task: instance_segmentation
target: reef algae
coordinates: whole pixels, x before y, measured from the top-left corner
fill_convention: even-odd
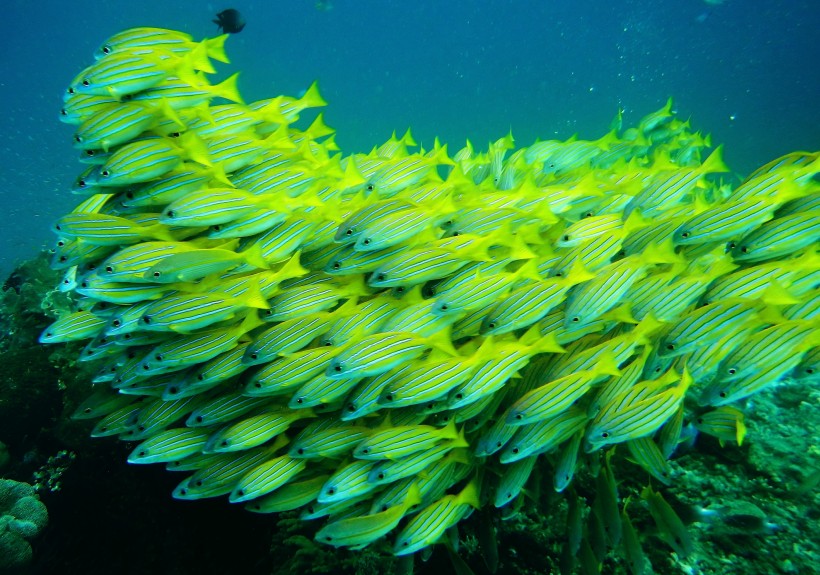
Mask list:
[[[143,59],[157,80],[150,87],[130,82],[138,52],[109,70],[106,58],[79,75],[65,97],[64,120],[118,130],[124,99],[158,119],[144,136],[108,149],[83,149],[90,164],[74,188],[89,197],[54,227],[60,237],[53,264],[67,273],[62,285],[80,295],[76,309],[43,331],[43,341],[91,340],[79,357],[102,364],[94,379],[101,389],[75,415],[100,419],[92,433],[136,441],[131,462],[164,462],[169,470],[191,473],[173,492],[181,500],[227,495],[252,511],[300,509],[304,520],[328,517],[325,530],[363,529],[344,538],[390,548],[365,532],[387,512],[406,516],[392,534],[397,554],[443,542],[455,553],[455,526],[495,499],[502,517],[514,520],[527,496],[553,507],[556,496],[539,493],[543,477],[560,472],[560,489],[572,504],[562,547],[562,570],[595,570],[623,546],[632,558],[640,556],[629,515],[642,533],[649,520],[680,561],[697,562],[698,544],[689,539],[673,499],[657,490],[633,488],[649,475],[666,479],[680,474],[669,461],[696,417],[783,381],[803,382],[801,367],[818,343],[816,304],[820,268],[811,225],[790,240],[779,233],[793,212],[816,214],[818,154],[797,152],[761,167],[734,190],[713,176],[726,170],[718,149],[700,162],[709,142],[664,108],[623,133],[613,132],[596,141],[544,141],[517,150],[510,135],[479,154],[470,143],[451,158],[439,143],[417,153],[410,133],[363,154],[341,156],[320,116],[304,130],[294,127],[300,112],[325,103],[314,89],[300,99],[281,97],[251,104],[209,105],[217,95],[241,102],[238,92],[206,83],[202,55],[193,44],[187,56],[165,54],[160,46]],[[773,355],[755,345],[758,334],[777,326],[795,327]],[[751,262],[734,249],[762,236],[776,255]],[[719,367],[738,348],[754,366],[740,376]],[[310,499],[282,507],[286,485],[313,485]],[[482,543],[490,568],[497,564],[490,543]],[[527,420],[517,420],[523,398],[528,398]],[[421,505],[404,505],[412,491],[420,495]],[[765,223],[775,232],[753,235]],[[498,283],[494,298],[480,297]],[[640,559],[629,568],[642,573]],[[617,483],[638,476],[632,486]]]

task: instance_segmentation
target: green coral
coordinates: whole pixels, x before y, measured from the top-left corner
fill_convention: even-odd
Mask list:
[[[29,484],[8,479],[0,479],[0,572],[26,566],[32,560],[32,549],[29,541],[36,537],[48,523],[48,513],[45,506],[36,495],[34,487]]]

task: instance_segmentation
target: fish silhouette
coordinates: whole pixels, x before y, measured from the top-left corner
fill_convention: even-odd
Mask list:
[[[225,32],[234,34],[242,31],[246,23],[238,10],[234,9],[227,9],[218,13],[215,20],[212,21],[217,24],[220,29]]]

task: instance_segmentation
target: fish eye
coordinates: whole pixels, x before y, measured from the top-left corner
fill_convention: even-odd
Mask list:
[[[81,143],[82,141],[82,137],[78,135],[75,135],[74,137],[74,141],[77,143]],[[88,154],[91,153],[87,151],[86,153]],[[93,153],[90,154],[93,155]]]
[[[730,368],[728,371],[728,372],[730,375],[734,375],[735,374],[737,370],[734,368]]]
[[[161,354],[156,354],[155,356],[155,360],[161,362],[163,359],[163,355]]]
[[[83,79],[82,81],[82,85],[86,87],[90,86],[90,81],[87,79]]]
[[[337,261],[338,262],[334,262],[332,266],[334,270],[337,270],[341,268],[341,263]]]
[[[362,242],[364,246],[365,245],[369,245],[371,243],[371,239],[369,238],[364,238]]]
[[[373,191],[375,188],[374,184],[368,184],[366,188],[368,192],[369,191]]]
[[[106,266],[105,271],[108,273],[113,273],[114,270],[112,266]]]
[[[719,394],[719,395],[721,398],[725,398],[727,395],[725,391],[721,391]]]
[[[353,230],[352,228],[348,228],[345,232],[345,233],[347,236],[351,236],[353,234]]]
[[[337,373],[339,373],[343,372],[343,365],[341,364],[336,364],[334,367],[334,371]]]
[[[302,397],[300,397],[296,399],[296,403],[300,405],[304,402],[304,398]]]
[[[563,277],[563,272],[559,272],[561,271],[554,273],[554,277],[559,277],[557,278]]]
[[[297,448],[297,454],[302,455],[304,454],[304,450],[303,448],[299,448],[298,450]]]
[[[749,252],[749,248],[746,246],[741,246],[740,251],[745,254]]]
[[[445,311],[448,309],[448,305],[446,303],[442,303],[439,307],[440,307],[440,310]]]
[[[610,436],[609,432],[602,432],[601,435],[601,437],[605,439],[609,437]]]
[[[87,184],[85,180],[81,179],[77,181],[77,186],[81,188],[83,188],[87,186]]]
[[[166,211],[166,216],[170,218],[174,218],[175,217],[175,213],[173,210],[170,210]]]
[[[384,273],[380,273],[376,275],[376,280],[379,281],[384,281],[386,278],[386,274]]]
[[[671,343],[669,343],[665,346],[667,350],[671,351],[675,349],[675,344]]]
[[[69,87],[68,89],[67,87],[67,93],[70,95],[74,95],[75,93],[75,91],[73,87]]]
[[[570,240],[570,236],[565,234],[565,235],[562,236],[562,241],[566,241],[565,242]]]
[[[390,394],[385,395],[385,400],[388,401],[393,401],[393,397],[394,397],[392,393],[388,393]]]
[[[89,286],[87,281],[84,281],[80,284],[82,288],[88,288]]]
[[[495,328],[497,324],[495,322],[491,322],[486,326],[490,329],[494,329]]]
[[[336,491],[337,490],[333,487],[331,487],[327,489],[327,494],[329,495],[333,495]]]
[[[385,478],[385,474],[382,472],[377,475],[377,477],[379,480],[383,480]]]
[[[691,233],[687,231],[688,232],[682,232],[681,235],[682,238],[686,238],[690,237]]]
[[[571,318],[571,321],[575,323],[577,323],[581,320],[580,319],[578,316],[574,316],[576,317]]]
[[[515,447],[510,451],[514,454],[518,454],[520,450],[519,449],[518,447]]]
[[[170,387],[167,391],[171,394],[177,394],[178,392],[178,388],[176,387]]]
[[[103,177],[108,177],[111,175],[109,170],[104,170],[100,172],[100,175]]]
[[[110,46],[106,45],[107,46],[103,46],[101,51],[106,55],[111,53],[112,52],[112,48]]]
[[[161,276],[161,272],[157,271],[156,271],[154,272],[153,273],[153,277],[158,278]]]
[[[460,233],[459,231],[455,231],[452,233],[452,237],[457,237],[461,234]]]

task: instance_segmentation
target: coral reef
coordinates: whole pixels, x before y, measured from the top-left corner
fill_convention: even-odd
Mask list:
[[[48,522],[48,513],[46,507],[39,499],[32,485],[8,479],[0,479],[0,571],[19,569],[28,565],[32,558],[32,549],[30,541],[39,535]]]

